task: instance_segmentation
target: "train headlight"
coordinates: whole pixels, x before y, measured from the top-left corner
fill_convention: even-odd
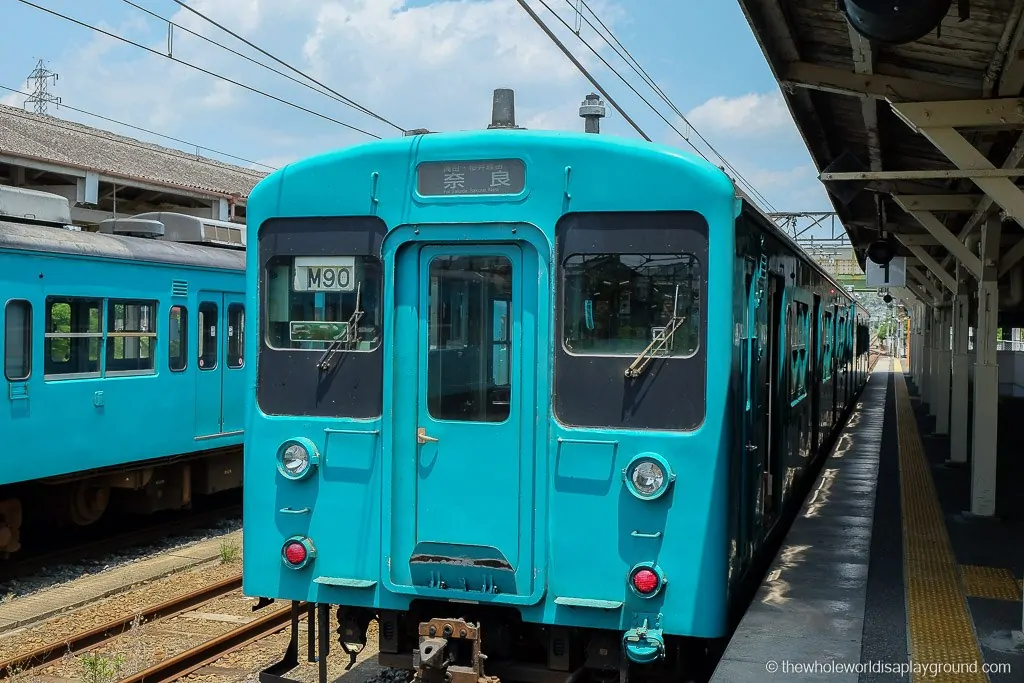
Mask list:
[[[642,453],[635,457],[623,472],[623,479],[630,492],[635,496],[643,500],[653,500],[664,494],[668,489],[675,476],[665,459],[654,453]]]
[[[315,445],[309,440],[305,438],[295,438],[284,442],[278,449],[277,458],[277,466],[281,476],[291,480],[300,480],[307,477],[318,463],[319,455]]]

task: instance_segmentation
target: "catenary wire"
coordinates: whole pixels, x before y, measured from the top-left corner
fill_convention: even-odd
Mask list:
[[[387,124],[400,131],[404,132],[406,129],[377,114],[340,93],[263,49],[192,7],[182,0],[172,0],[186,10],[192,13],[285,67],[333,94],[351,106],[378,120]]]
[[[381,139],[381,136],[316,111],[288,101],[262,90],[244,84],[189,62],[162,53],[152,48],[61,13],[26,0],[16,0],[21,3],[75,24],[102,34],[138,48],[155,55],[165,58],[254,93],[265,97],[328,121],[376,139]]]
[[[693,126],[665,93],[653,81],[640,66],[634,67],[630,60],[636,61],[630,54],[628,59],[595,27],[589,18],[582,16],[586,23],[619,56],[624,59],[637,75],[663,99],[683,122],[709,149],[736,178],[742,185],[750,190],[752,195],[763,202],[769,210],[776,211],[772,205],[749,180],[744,177],[715,147],[712,143]],[[555,16],[564,27],[576,35],[585,46],[620,80],[649,107],[652,112],[689,144],[698,155],[710,163],[711,161],[691,140],[670,121],[620,73],[579,33],[572,30],[566,21],[544,0],[539,0],[544,7]],[[622,45],[606,27],[593,9],[584,0],[583,3],[618,45]],[[571,9],[575,10],[571,0],[565,0]],[[623,51],[629,52],[623,47]]]
[[[121,0],[126,4],[163,22],[230,53],[281,76],[312,91],[336,101],[359,112],[368,114],[400,130],[399,126],[355,103],[345,97],[323,90],[236,50],[173,21],[145,7],[140,6],[131,0]]]

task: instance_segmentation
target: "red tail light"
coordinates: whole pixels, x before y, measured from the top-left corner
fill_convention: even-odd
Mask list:
[[[284,552],[285,558],[290,564],[299,565],[303,563],[307,557],[307,552],[305,547],[299,542],[290,542],[285,548]]]
[[[644,568],[639,570],[633,575],[632,580],[634,586],[639,593],[646,595],[653,593],[658,587],[659,583],[659,579],[656,573],[649,569]]]

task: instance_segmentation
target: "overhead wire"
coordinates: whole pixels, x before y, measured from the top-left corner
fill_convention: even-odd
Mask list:
[[[271,171],[277,170],[277,168],[266,164],[234,155],[178,138],[160,133],[125,122],[68,105],[62,100],[58,106],[74,111],[101,119],[105,121],[194,147],[198,150],[205,150],[218,155],[265,168]],[[82,130],[61,124],[60,119],[47,119],[47,124],[61,129],[107,139],[104,135],[86,130]],[[210,165],[216,165],[216,160],[202,158],[198,156],[194,157],[182,150],[169,150],[168,153],[173,156],[187,156],[189,160]],[[152,151],[151,147],[140,141],[132,141],[126,138],[123,142],[128,145]],[[31,93],[0,84],[0,88],[14,93],[30,97]]]
[[[150,53],[167,59],[246,90],[278,102],[375,139],[381,139],[381,136],[327,115],[286,100],[254,87],[242,83],[194,64],[160,52],[152,48],[48,8],[26,0],[16,0],[23,4],[128,44]]]
[[[576,58],[572,53],[524,0],[516,0],[520,5],[562,52],[605,98],[644,139],[650,142],[652,140],[611,96]]]
[[[715,148],[687,118],[671,99],[640,64],[589,4],[587,0],[579,0],[579,4],[591,14],[604,31],[600,30],[586,17],[580,14],[581,23],[585,21],[590,28],[639,76],[680,119],[691,132],[722,162],[723,166],[734,174],[739,182],[747,188],[753,196],[761,201],[772,211],[776,210],[764,195],[732,164]],[[673,127],[688,144],[703,157],[707,159],[690,140],[688,136],[681,133]],[[564,0],[574,11],[578,11],[572,4],[572,0]],[[585,39],[577,33],[581,41],[587,44]],[[644,101],[651,107],[650,102]]]
[[[352,107],[402,132],[406,132],[406,129],[354,101],[286,62],[238,34],[181,0],[172,0],[178,5],[228,34],[281,65],[324,89]]]
[[[126,4],[163,22],[169,26],[187,33],[232,54],[270,71],[314,92],[329,98],[355,110],[377,119],[399,130],[403,130],[400,126],[354,102],[348,98],[329,89],[325,90],[312,85],[230,47],[190,29],[130,0],[121,0]]]
[[[639,63],[630,54],[628,60],[587,17],[581,15],[583,21],[603,39],[619,57],[626,61],[648,86],[652,88],[683,122],[707,147],[750,193],[772,211],[777,209],[738,170],[697,130],[653,81]],[[621,81],[663,121],[675,132],[700,156],[710,163],[710,159],[656,107],[646,98],[579,33],[544,0],[538,0],[565,28],[574,33],[581,42]],[[620,47],[621,43],[600,19],[586,1],[582,0],[581,4],[586,7]],[[571,0],[565,0],[570,8],[577,11]],[[520,5],[526,7],[523,0],[519,0]],[[623,45],[622,50],[628,52]]]

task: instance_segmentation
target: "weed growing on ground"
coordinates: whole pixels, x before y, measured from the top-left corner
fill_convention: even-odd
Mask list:
[[[229,564],[237,561],[240,553],[240,549],[237,543],[233,541],[223,541],[220,546],[220,556],[222,564]]]
[[[99,652],[89,652],[78,657],[84,672],[84,679],[86,683],[112,683],[117,679],[123,661],[120,655],[111,657]]]

